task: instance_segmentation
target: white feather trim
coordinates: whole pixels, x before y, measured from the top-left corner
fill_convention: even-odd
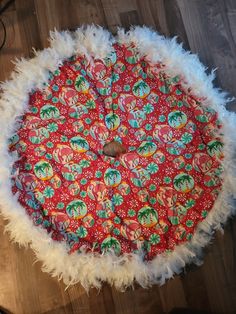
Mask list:
[[[123,29],[119,29],[117,37],[112,37],[109,32],[100,27],[92,26],[78,28],[74,33],[51,31],[51,47],[35,53],[35,57],[30,60],[21,59],[16,62],[16,68],[10,79],[1,85],[3,92],[0,102],[1,129],[0,134],[0,202],[2,215],[8,222],[6,229],[10,234],[11,239],[24,246],[28,245],[34,250],[37,260],[42,261],[43,265],[42,269],[61,279],[68,285],[80,282],[87,291],[92,286],[100,288],[103,280],[115,285],[117,289],[122,290],[136,282],[142,286],[147,287],[155,283],[162,284],[168,279],[181,272],[185,264],[193,262],[199,265],[202,248],[209,243],[214,231],[221,228],[229,216],[235,213],[233,199],[236,195],[236,168],[235,157],[236,135],[235,129],[236,121],[236,115],[227,111],[224,106],[229,100],[226,93],[212,86],[215,75],[213,70],[209,76],[205,72],[206,68],[200,63],[198,56],[184,50],[181,45],[176,42],[176,38],[167,39],[146,27],[134,27],[126,33]],[[91,62],[95,58],[104,58],[113,50],[112,45],[115,41],[126,44],[133,42],[137,45],[141,56],[145,56],[150,63],[162,62],[165,66],[166,73],[172,76],[180,75],[183,79],[183,88],[190,88],[194,96],[204,98],[203,104],[216,110],[223,125],[224,155],[223,166],[224,170],[223,185],[222,191],[206,219],[199,224],[192,240],[185,244],[177,246],[172,253],[158,255],[150,262],[143,262],[141,254],[124,254],[118,257],[114,254],[76,253],[68,255],[66,245],[52,240],[45,230],[39,227],[35,227],[23,208],[17,200],[18,195],[12,195],[10,182],[11,166],[18,157],[9,155],[7,140],[13,133],[16,128],[16,119],[27,109],[29,92],[36,88],[42,89],[49,78],[49,71],[54,71],[68,58],[77,53],[86,55]]]

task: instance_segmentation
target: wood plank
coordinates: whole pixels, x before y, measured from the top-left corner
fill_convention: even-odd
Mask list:
[[[167,24],[165,4],[165,0],[149,0],[148,2],[144,1],[138,0],[140,14],[142,14],[143,18],[143,23],[150,26],[154,27],[157,31],[166,36],[170,36],[169,29],[169,28]],[[142,12],[142,8],[141,6],[145,5],[147,7],[145,11],[145,16]],[[149,13],[147,15],[146,11],[147,12]]]
[[[220,87],[229,92],[231,97],[235,96],[235,85],[234,83],[236,79],[235,62],[236,55],[235,42],[228,17],[227,8],[227,1],[219,0],[215,1],[209,0],[190,1],[182,0],[178,0],[179,7],[184,20],[184,24],[189,42],[190,47],[192,51],[199,54],[201,61],[209,67],[209,70],[217,67],[217,77],[215,81],[215,85]],[[232,13],[236,10],[236,1],[233,8],[233,3],[230,0],[229,4]],[[236,109],[236,99],[229,107],[231,110]]]
[[[107,26],[105,18],[104,13],[100,0],[95,0],[91,1],[85,0],[80,1],[76,0],[35,0],[36,13],[39,26],[39,30],[42,42],[44,46],[48,46],[48,38],[50,30],[54,30],[55,27],[58,30],[64,30],[68,29],[73,30],[82,25],[83,24],[89,24],[94,23],[103,26]]]
[[[141,313],[146,314],[150,314],[154,313],[159,314],[163,313],[162,302],[159,292],[158,286],[155,286],[149,289],[145,289],[135,284],[134,289],[128,288],[126,292],[117,292],[114,288],[112,291],[114,301],[116,308],[116,313],[133,314],[137,314]],[[132,299],[132,304],[131,302]]]
[[[166,284],[159,288],[161,300],[162,300],[162,304],[164,312],[164,313],[168,313],[171,309],[176,308],[185,308],[188,306],[183,287],[183,285],[179,276],[177,276],[173,279],[171,279],[166,282]]]
[[[101,313],[102,314],[117,313],[116,309],[112,292],[114,290],[106,283],[104,283],[103,287],[100,292],[96,289],[92,289],[89,294],[90,313],[96,313],[99,309],[99,314]]]
[[[189,50],[190,48],[187,35],[185,28],[181,11],[177,0],[166,0],[164,3],[166,18],[167,23],[169,32],[169,36],[173,37],[174,36],[178,35],[177,41],[180,43],[182,42],[185,49]]]
[[[17,300],[14,293],[16,282],[15,270],[14,263],[15,263],[14,258],[14,250],[15,246],[9,243],[9,238],[7,234],[4,234],[4,228],[5,224],[2,218],[0,218],[0,247],[1,254],[0,263],[0,305],[5,308],[14,313],[17,308]],[[11,296],[9,299],[9,294]]]
[[[4,24],[5,24],[7,36],[6,38],[6,42],[4,46],[0,52],[0,80],[2,80],[7,79],[10,75],[10,74],[14,67],[14,65],[11,61],[16,58],[21,58],[19,57],[25,56],[25,52],[23,48],[20,33],[19,23],[18,23],[16,10],[11,8],[6,12],[5,12],[3,16],[1,17]],[[0,35],[3,36],[3,31],[1,31]]]
[[[80,313],[89,314],[91,313],[89,301],[89,298],[86,292],[82,286],[78,284],[68,288],[65,292],[64,290],[63,293],[67,293],[70,301],[72,314],[73,313]],[[69,302],[68,305],[66,306],[69,306]]]
[[[233,301],[229,294],[229,292],[226,286],[226,279],[224,267],[222,262],[222,258],[220,254],[218,245],[218,241],[215,241],[206,257],[205,257],[203,270],[205,281],[207,291],[212,313],[231,313],[233,306]]]
[[[25,56],[29,56],[29,57],[33,56],[33,53],[32,48],[35,48],[36,50],[44,48],[40,40],[38,24],[37,22],[35,9],[34,0],[22,0],[20,1],[16,1],[15,3],[17,15],[18,25],[19,23],[20,36]]]
[[[186,267],[185,268],[185,269],[182,275],[181,274],[181,279],[186,300],[189,308],[193,310],[201,310],[210,311],[211,309],[208,296],[208,292],[206,287],[204,274],[203,272],[203,268],[204,266],[199,267],[195,265],[190,265]]]
[[[107,26],[109,30],[113,33],[117,33],[117,27],[123,25],[124,28],[129,28],[129,26],[139,24],[140,22],[139,18],[140,19],[135,0],[101,0],[104,10],[104,14],[107,22]],[[123,22],[124,24],[121,23]]]

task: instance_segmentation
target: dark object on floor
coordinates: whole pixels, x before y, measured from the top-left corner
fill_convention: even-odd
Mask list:
[[[6,27],[2,19],[0,19],[0,23],[2,27],[3,31],[3,37],[2,41],[0,45],[0,51],[3,48],[6,42],[7,35],[6,31]],[[9,0],[0,10],[0,15],[2,15],[7,9],[14,1],[15,0]]]
[[[1,307],[0,308],[0,314],[10,314],[10,312],[5,309]]]

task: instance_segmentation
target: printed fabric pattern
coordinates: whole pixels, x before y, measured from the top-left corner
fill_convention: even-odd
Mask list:
[[[36,226],[45,228],[54,241],[65,241],[68,245],[68,253],[84,250],[102,253],[112,251],[116,254],[143,252],[144,259],[150,260],[160,253],[173,251],[176,246],[191,240],[198,224],[205,219],[212,208],[222,186],[222,171],[223,147],[221,129],[222,125],[218,118],[217,112],[201,104],[201,100],[191,95],[191,90],[184,90],[181,86],[181,76],[170,77],[164,72],[162,63],[149,64],[145,58],[140,56],[134,44],[127,45],[115,43],[111,54],[104,59],[95,59],[91,62],[84,56],[76,55],[66,61],[54,73],[50,73],[50,79],[43,90],[34,90],[29,96],[29,107],[20,120],[18,131],[10,138],[9,148],[12,153],[17,153],[19,157],[12,170],[12,191],[19,194],[19,200]],[[110,157],[103,154],[103,146],[113,140],[118,141],[126,148],[126,152],[117,157]]]

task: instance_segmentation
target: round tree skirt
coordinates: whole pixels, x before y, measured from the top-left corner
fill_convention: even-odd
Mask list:
[[[10,233],[12,239],[33,249],[38,260],[43,261],[43,270],[61,278],[68,285],[79,282],[87,289],[91,286],[100,287],[104,280],[123,290],[137,281],[144,288],[154,283],[162,284],[175,273],[180,273],[186,263],[194,262],[200,264],[199,256],[202,248],[208,243],[214,230],[219,228],[233,212],[232,200],[236,191],[234,153],[236,140],[235,129],[235,114],[228,112],[224,106],[230,100],[225,93],[213,87],[214,71],[208,76],[197,56],[186,51],[176,42],[176,38],[168,39],[145,27],[135,27],[126,32],[120,28],[116,37],[100,27],[88,26],[73,32],[51,32],[51,47],[35,53],[34,59],[16,61],[16,69],[10,80],[2,84],[1,116],[1,187],[0,198],[2,214],[9,222],[6,228]]]

